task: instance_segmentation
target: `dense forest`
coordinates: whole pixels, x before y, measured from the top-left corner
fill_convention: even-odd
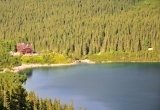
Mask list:
[[[68,104],[62,104],[61,105],[60,100],[56,99],[53,101],[50,99],[44,99],[40,98],[32,91],[28,93],[27,92],[25,88],[21,85],[26,81],[26,76],[24,75],[20,75],[13,73],[6,73],[4,74],[0,74],[0,106],[0,110],[74,110],[73,106],[73,102],[71,100],[71,103],[67,105]],[[82,108],[79,109],[82,110]]]
[[[160,0],[0,0],[0,72],[2,68],[17,66],[23,63],[58,63],[71,62],[71,59],[87,58],[98,62],[103,61],[160,61]],[[22,84],[26,81],[26,76],[10,73],[0,73],[0,109],[3,110],[73,110],[73,103],[66,105],[62,105],[59,100],[55,99],[53,102],[49,99],[42,99],[36,96],[34,92],[27,93]],[[39,56],[11,56],[9,52],[16,51],[16,47],[17,43],[23,43],[21,42],[32,44],[35,52],[46,53]],[[148,50],[150,48],[153,50]]]
[[[33,44],[35,51],[42,52],[55,52],[67,55],[74,58],[79,58],[83,56],[107,52],[108,53],[118,52],[132,54],[140,53],[132,57],[138,57],[142,59],[144,55],[146,59],[154,57],[158,61],[160,58],[160,6],[160,0],[57,0],[14,0],[0,0],[0,40],[8,42],[8,50],[15,51],[15,45],[20,42],[28,43]],[[148,52],[148,48],[153,48],[152,52]]]

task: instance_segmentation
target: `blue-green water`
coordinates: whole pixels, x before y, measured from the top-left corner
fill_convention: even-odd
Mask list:
[[[72,99],[74,104],[75,110],[78,110],[80,107],[85,108],[88,110],[160,110],[160,63],[110,63],[108,64],[82,64],[71,66],[62,67],[46,68],[38,68],[32,69],[31,73],[28,75],[28,79],[25,85],[25,87],[28,91],[32,90],[41,97],[44,98],[49,97],[47,98],[56,99],[54,98],[60,99],[61,103],[65,103],[69,104]]]

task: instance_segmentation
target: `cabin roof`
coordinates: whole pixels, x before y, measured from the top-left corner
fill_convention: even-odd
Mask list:
[[[30,44],[18,43],[17,46],[17,48],[26,49],[27,48],[31,48],[32,50],[32,45]]]

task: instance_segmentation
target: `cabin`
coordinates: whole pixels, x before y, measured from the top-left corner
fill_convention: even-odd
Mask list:
[[[16,45],[18,46],[16,48],[17,52],[18,52],[24,55],[27,54],[33,54],[33,48],[31,44],[20,43]]]

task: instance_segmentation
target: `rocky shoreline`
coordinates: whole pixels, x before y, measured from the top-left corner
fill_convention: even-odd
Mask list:
[[[75,65],[81,63],[94,64],[95,62],[85,59],[86,60],[77,60],[71,63],[59,64],[23,64],[19,66],[15,67],[13,67],[13,72],[17,73],[18,72],[29,68],[33,68],[46,67],[50,67],[63,66],[68,66]]]
[[[4,71],[0,72],[1,73],[6,73],[4,72],[9,71],[17,73],[20,71],[30,68],[36,68],[45,67],[49,67],[64,66],[69,66],[78,64],[82,63],[91,64],[95,64],[96,62],[88,60],[89,59],[84,59],[86,60],[75,60],[75,61],[71,63],[57,64],[23,64],[19,66],[13,67],[11,70],[6,68],[5,67]],[[115,61],[101,61],[103,62],[99,62],[102,63],[111,63]],[[129,61],[134,63],[138,61]],[[154,62],[160,62],[158,61],[151,61]],[[143,61],[142,63],[144,63]]]
[[[74,65],[74,63],[70,63],[66,64],[23,64],[20,66],[15,67],[13,68],[13,72],[17,73],[18,72],[29,68],[33,68],[44,67],[50,67],[63,66],[67,66]]]

